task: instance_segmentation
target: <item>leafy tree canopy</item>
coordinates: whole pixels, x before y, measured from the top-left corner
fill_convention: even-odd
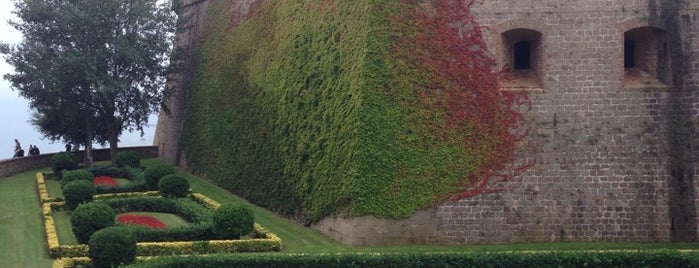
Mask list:
[[[176,19],[174,12],[169,7],[170,1],[146,0],[105,0],[101,1],[83,0],[15,0],[15,14],[19,19],[9,23],[24,35],[23,42],[16,46],[2,45],[0,51],[15,69],[14,73],[5,75],[22,97],[28,99],[35,113],[33,122],[49,139],[81,143],[90,146],[93,141],[103,142],[109,140],[113,160],[119,136],[124,129],[142,131],[149,116],[159,108],[165,94],[165,80],[169,66]]]

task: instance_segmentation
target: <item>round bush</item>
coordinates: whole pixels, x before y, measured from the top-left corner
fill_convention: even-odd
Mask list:
[[[140,157],[137,152],[133,151],[125,151],[117,153],[115,161],[117,167],[126,167],[139,168],[140,166]]]
[[[131,168],[121,168],[110,166],[92,166],[94,167],[87,169],[95,175],[95,177],[100,176],[109,176],[114,178],[118,178],[131,179],[134,175]]]
[[[86,203],[92,201],[94,193],[96,195],[96,189],[92,181],[82,180],[77,180],[69,183],[64,186],[63,193],[66,207],[71,210],[76,209],[78,205],[82,203]]]
[[[169,165],[165,164],[162,164],[149,167],[144,171],[144,177],[145,177],[148,189],[154,190],[158,189],[158,183],[161,178],[167,175],[174,174],[174,169]]]
[[[93,266],[98,268],[105,267],[114,267],[134,263],[136,259],[137,247],[137,241],[136,237],[128,228],[120,227],[109,227],[97,231],[89,238],[89,253]]]
[[[77,169],[79,170],[75,170],[65,171],[61,183],[62,188],[63,188],[69,183],[74,181],[83,180],[87,181],[94,182],[94,177],[95,177],[93,173],[87,170],[81,169]]]
[[[187,196],[189,192],[189,182],[183,177],[176,175],[173,174],[162,177],[158,183],[158,188],[160,192],[161,196],[165,197],[176,198],[182,198]]]
[[[242,236],[249,234],[254,230],[254,218],[252,210],[247,206],[240,204],[227,203],[220,206],[214,211],[213,218],[213,231],[217,238],[224,239],[238,239]]]
[[[62,170],[74,170],[78,168],[78,160],[76,156],[72,153],[68,152],[61,152],[53,155],[51,159],[52,168],[54,175],[58,177],[59,179],[62,178]]]
[[[100,202],[90,202],[79,205],[73,212],[70,219],[71,223],[71,228],[79,243],[85,244],[89,242],[90,236],[95,232],[101,229],[115,225],[115,218],[116,216],[114,210],[109,206]]]

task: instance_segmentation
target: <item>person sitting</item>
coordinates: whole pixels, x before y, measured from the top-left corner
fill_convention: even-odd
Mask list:
[[[15,158],[23,157],[25,152],[24,151],[21,147],[17,150],[16,149],[15,155],[12,157]]]
[[[37,147],[34,145],[30,145],[29,154],[29,155],[33,156],[35,155],[39,155],[39,151],[38,147]]]

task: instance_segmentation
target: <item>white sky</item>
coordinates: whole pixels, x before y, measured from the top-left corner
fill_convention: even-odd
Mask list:
[[[12,66],[6,63],[4,58],[0,57],[0,159],[11,158],[14,153],[14,138],[18,139],[26,153],[30,144],[38,146],[42,153],[47,153],[61,151],[65,149],[64,144],[58,143],[53,143],[49,140],[43,139],[43,137],[34,126],[28,123],[31,114],[27,100],[20,97],[17,91],[11,90],[11,83],[1,78],[5,74],[13,72]],[[9,25],[7,21],[13,19],[12,11],[14,10],[14,5],[11,0],[0,0],[0,41],[5,43],[16,44],[20,43],[22,39],[22,35]],[[140,137],[140,133],[131,133],[125,132],[120,138],[119,147],[152,145],[155,127],[148,127],[145,131],[144,137]],[[157,116],[154,115],[149,118],[149,125],[154,126],[157,122]]]

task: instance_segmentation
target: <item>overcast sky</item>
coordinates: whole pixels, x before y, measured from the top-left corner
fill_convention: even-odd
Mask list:
[[[20,97],[17,91],[13,91],[9,82],[1,78],[4,74],[11,73],[14,68],[5,62],[4,58],[0,57],[0,159],[11,158],[14,153],[14,138],[18,139],[26,152],[30,144],[38,146],[42,153],[56,152],[64,150],[64,144],[60,143],[53,143],[49,140],[43,138],[36,128],[28,122],[31,114],[27,100]],[[14,5],[11,0],[0,0],[0,41],[5,43],[16,44],[20,43],[22,39],[22,35],[9,25],[7,21],[13,19],[12,11],[14,10]],[[138,132],[131,133],[125,132],[120,139],[119,147],[134,146],[152,145],[155,127],[150,127],[145,130],[145,134],[142,138]],[[149,120],[149,125],[154,126],[157,122],[157,116],[151,116]],[[102,148],[98,146],[95,148]]]

